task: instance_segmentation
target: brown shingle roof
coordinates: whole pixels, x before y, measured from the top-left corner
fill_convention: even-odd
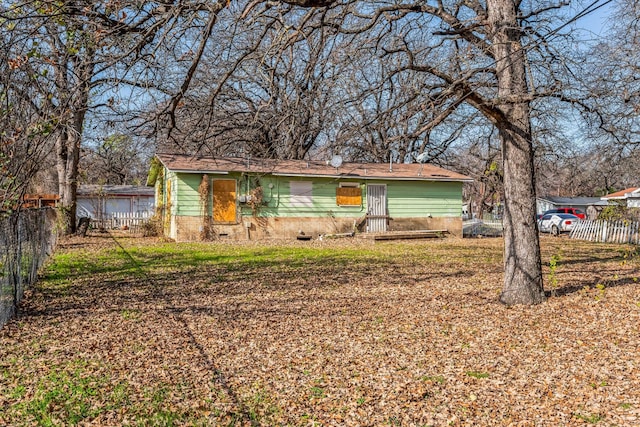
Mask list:
[[[168,170],[179,172],[218,173],[233,172],[242,172],[291,176],[329,177],[372,179],[457,181],[473,181],[470,177],[429,164],[392,164],[390,169],[389,163],[344,163],[338,168],[333,167],[325,162],[318,161],[262,159],[254,158],[250,159],[222,157],[205,157],[175,154],[157,154],[156,156]]]
[[[155,189],[142,186],[126,185],[95,185],[88,184],[78,186],[77,194],[80,196],[98,196],[102,195],[107,196],[155,196]]]

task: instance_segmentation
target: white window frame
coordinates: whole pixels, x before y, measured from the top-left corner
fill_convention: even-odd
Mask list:
[[[306,207],[308,208],[313,207],[313,181],[289,181],[290,197],[290,206],[298,208],[302,207]]]

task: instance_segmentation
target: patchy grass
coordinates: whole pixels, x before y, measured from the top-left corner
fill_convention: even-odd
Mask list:
[[[222,244],[176,244],[126,238],[94,238],[65,240],[36,287],[25,298],[18,317],[0,332],[0,425],[163,425],[253,425],[525,425],[640,425],[640,398],[637,385],[640,363],[640,257],[636,248],[543,237],[543,262],[550,299],[536,307],[505,307],[496,302],[502,286],[502,243],[500,239],[416,241],[376,243],[357,240],[310,242]]]

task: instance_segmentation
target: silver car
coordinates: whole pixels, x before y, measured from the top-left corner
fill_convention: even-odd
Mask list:
[[[581,221],[580,218],[573,214],[555,213],[550,213],[542,216],[538,221],[538,227],[540,232],[550,233],[556,236],[563,232],[569,232]]]

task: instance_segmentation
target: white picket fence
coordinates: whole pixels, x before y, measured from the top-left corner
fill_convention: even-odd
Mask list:
[[[599,220],[590,220],[588,221],[582,221],[570,232],[570,238],[575,239],[607,243],[623,243],[640,244],[640,222],[635,221],[617,220],[613,221]]]
[[[136,213],[122,212],[117,212],[106,215],[101,219],[91,219],[91,227],[94,229],[109,229],[113,230],[117,229],[124,230],[128,230],[134,232],[138,232],[143,224],[149,221],[153,214],[149,212],[140,212]]]

